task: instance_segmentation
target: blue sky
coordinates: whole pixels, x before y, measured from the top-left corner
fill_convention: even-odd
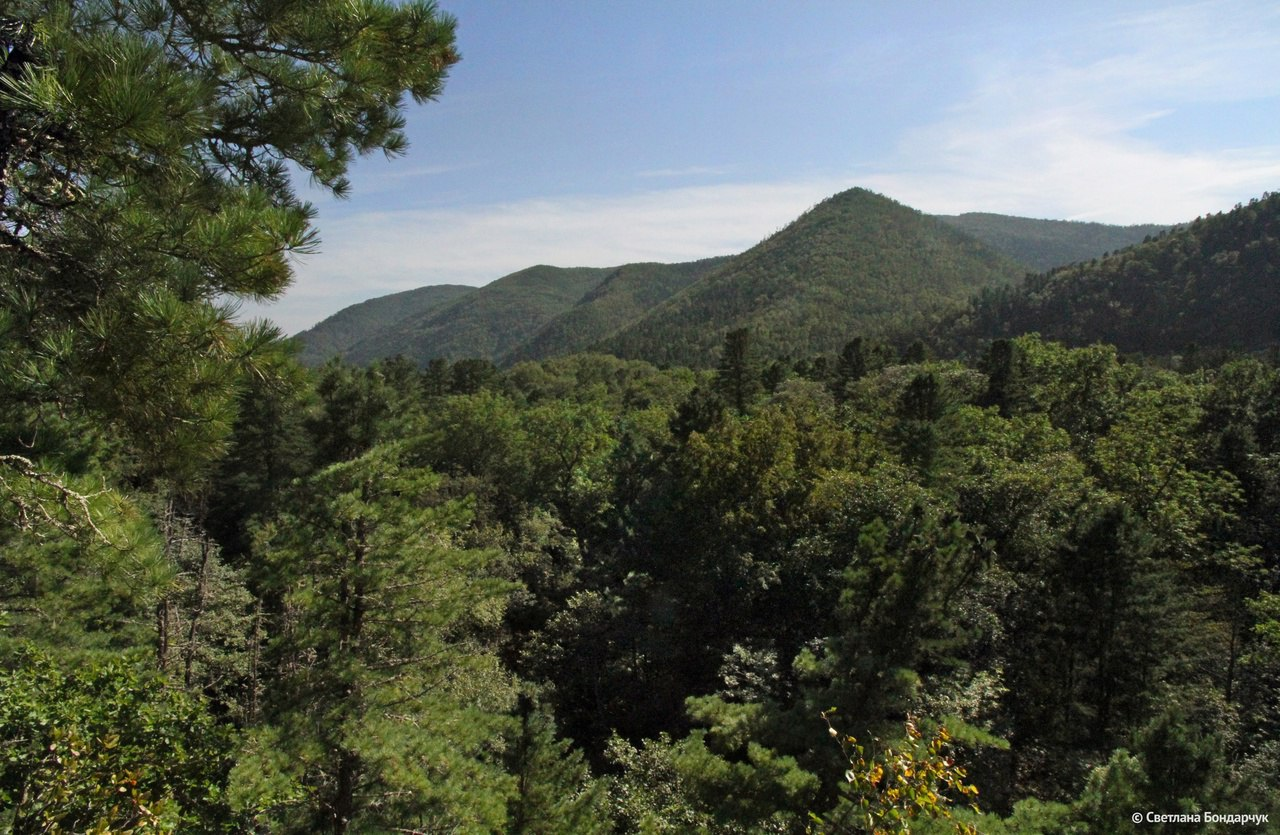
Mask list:
[[[1118,223],[1179,222],[1280,188],[1280,4],[1269,2],[1145,3],[1107,2],[751,2],[720,0],[612,2],[438,0],[457,20],[461,62],[453,68],[441,99],[409,110],[410,153],[397,159],[369,158],[356,164],[352,197],[338,202],[315,192],[322,251],[298,260],[296,282],[279,302],[245,308],[247,315],[267,315],[292,334],[359,300],[429,284],[482,284],[529,265],[606,266],[645,260],[673,262],[742,251],[777,230],[822,198],[854,186],[867,187],[928,213],[976,211]]]

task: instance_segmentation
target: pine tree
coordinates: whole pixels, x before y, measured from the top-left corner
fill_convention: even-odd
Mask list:
[[[432,828],[434,821],[490,832],[504,821],[511,782],[498,758],[512,695],[508,679],[482,637],[500,621],[506,584],[486,577],[486,565],[496,555],[453,547],[450,537],[467,519],[459,502],[431,502],[440,480],[428,472],[402,466],[398,447],[382,446],[357,459],[321,470],[300,489],[289,511],[264,531],[261,555],[272,573],[270,596],[280,601],[271,650],[272,681],[265,696],[267,727],[257,729],[237,769],[239,791],[250,808],[269,809],[263,822],[286,831],[363,831],[371,827]],[[293,802],[280,802],[281,785],[291,787],[285,793]]]
[[[717,370],[716,387],[739,415],[745,415],[752,400],[762,389],[757,359],[752,352],[752,338],[749,329],[740,328],[728,332],[725,336],[721,358]]]
[[[931,471],[938,451],[939,441],[936,423],[944,413],[945,403],[937,376],[931,372],[921,372],[914,377],[899,397],[897,407],[899,420],[898,429],[903,459],[914,467],[923,477]]]
[[[853,384],[864,377],[870,369],[867,349],[861,336],[856,338],[845,344],[837,361],[835,378],[832,387],[832,392],[838,402],[844,402],[848,399],[850,390]]]
[[[402,94],[420,101],[438,95],[454,53],[453,22],[425,2],[270,0],[249,5],[223,0],[201,3],[14,0],[6,5],[0,52],[0,396],[11,403],[54,404],[62,411],[86,411],[128,441],[140,476],[186,482],[199,478],[206,463],[220,451],[234,421],[236,388],[243,374],[269,374],[280,333],[271,326],[236,322],[236,298],[274,299],[290,282],[289,255],[313,248],[312,209],[293,192],[288,169],[292,164],[335,193],[347,191],[346,169],[357,154],[404,151]]]
[[[294,170],[337,195],[347,192],[346,170],[358,154],[403,152],[405,95],[422,102],[439,94],[448,67],[456,61],[453,21],[421,0],[293,0],[178,2],[174,0],[11,0],[0,14],[0,354],[0,597],[21,616],[0,613],[6,633],[36,639],[65,658],[156,643],[157,661],[194,690],[206,685],[226,696],[226,678],[241,670],[245,594],[234,571],[222,569],[208,537],[184,524],[152,524],[145,507],[200,507],[216,462],[228,445],[247,384],[281,377],[289,354],[273,325],[236,320],[236,302],[276,298],[291,282],[290,256],[314,247],[313,209],[293,191]]]
[[[831,384],[832,393],[838,403],[846,402],[850,396],[854,385],[869,373],[880,370],[894,360],[894,352],[888,345],[856,337],[844,346],[837,360],[834,379]]]
[[[536,706],[528,696],[520,696],[519,731],[512,745],[509,769],[516,778],[516,788],[509,805],[509,822],[507,831],[513,835],[593,835],[610,831],[603,786],[592,778],[580,751],[573,748],[570,741],[556,738],[554,721],[549,712]]]

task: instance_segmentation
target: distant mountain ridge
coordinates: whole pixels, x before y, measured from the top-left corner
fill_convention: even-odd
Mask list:
[[[836,348],[850,337],[928,328],[945,310],[954,309],[982,288],[1008,285],[1049,257],[1083,261],[1159,233],[1163,228],[1040,220],[981,213],[934,218],[865,189],[852,189],[828,198],[779,232],[742,254],[680,264],[641,263],[605,268],[530,267],[478,288],[444,285],[374,299],[346,309],[299,335],[304,363],[317,364],[333,354],[358,364],[400,354],[421,365],[433,358],[484,357],[502,365],[592,350],[668,363],[710,364],[726,329],[748,326],[767,353],[801,355]]]
[[[402,319],[389,328],[370,335],[352,346],[345,358],[352,362],[363,365],[379,358],[401,355],[421,364],[435,357],[454,359],[469,357],[498,358],[513,349],[599,284],[612,271],[608,268],[567,268],[539,265],[519,271],[479,288],[444,307]]]
[[[727,261],[727,256],[679,264],[642,263],[618,267],[573,306],[545,324],[533,337],[496,359],[501,364],[565,355],[589,350],[672,295],[692,284]]]
[[[346,356],[357,343],[373,334],[384,331],[406,318],[424,314],[445,306],[477,288],[469,286],[444,284],[427,286],[371,299],[345,308],[314,326],[295,336],[302,346],[300,360],[306,365],[318,365],[335,355]]]
[[[1037,331],[1045,338],[1077,346],[1097,342],[1112,344],[1126,352],[1160,355],[1176,354],[1193,347],[1258,351],[1280,345],[1280,193],[1271,193],[1228,212],[1206,216],[1111,255],[1032,276],[1015,285],[981,292],[966,311],[949,320],[938,332],[938,340],[953,350],[972,350],[993,339]]]
[[[1098,257],[1103,254],[1131,246],[1167,230],[1167,226],[1152,224],[1121,226],[1090,222],[1035,219],[980,212],[973,212],[951,216],[937,216],[939,220],[981,240],[1037,272],[1041,272]]]

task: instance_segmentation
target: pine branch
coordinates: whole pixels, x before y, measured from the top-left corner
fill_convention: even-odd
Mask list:
[[[19,481],[15,484],[0,473],[0,491],[17,512],[14,524],[19,530],[35,532],[39,536],[41,527],[50,527],[67,536],[78,539],[88,531],[100,544],[115,545],[94,523],[90,504],[93,499],[108,492],[105,487],[100,491],[86,494],[69,488],[60,478],[39,469],[30,459],[14,454],[2,454],[0,464],[17,474]]]

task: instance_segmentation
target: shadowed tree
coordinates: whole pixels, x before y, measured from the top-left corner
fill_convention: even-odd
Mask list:
[[[716,388],[739,415],[745,415],[752,401],[762,390],[758,362],[752,351],[752,339],[750,331],[743,327],[726,333],[717,370]]]

